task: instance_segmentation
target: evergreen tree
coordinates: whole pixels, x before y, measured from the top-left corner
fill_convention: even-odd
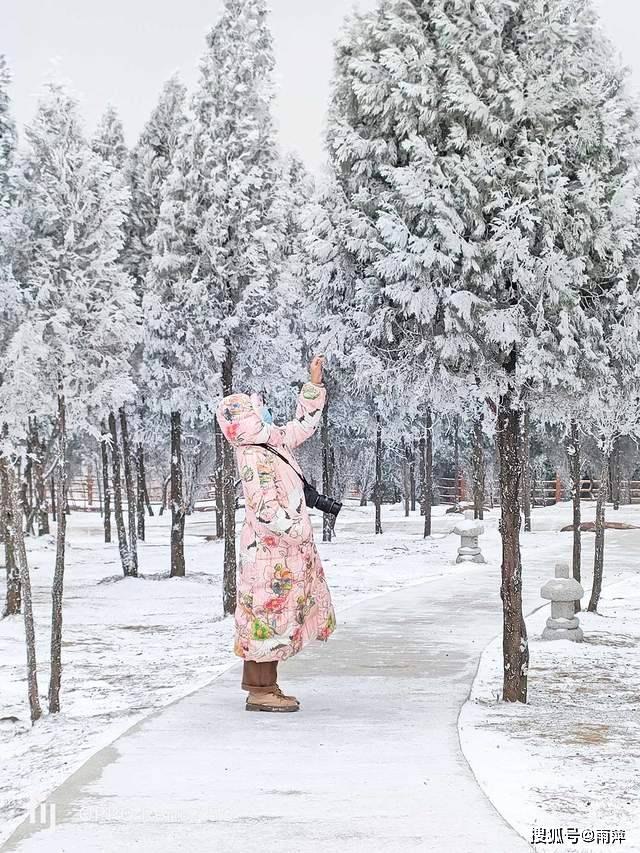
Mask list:
[[[519,534],[519,436],[523,397],[541,396],[555,388],[571,396],[588,372],[592,382],[608,365],[601,328],[616,304],[635,302],[628,258],[632,257],[636,211],[634,165],[637,131],[620,73],[587,1],[473,3],[382,1],[376,12],[355,18],[338,44],[336,74],[328,139],[331,159],[358,224],[348,242],[362,269],[359,302],[371,315],[364,339],[371,350],[388,352],[392,361],[415,361],[415,342],[421,338],[429,360],[462,381],[479,400],[494,399],[501,470],[502,597],[504,613],[504,700],[526,701],[528,646],[522,609]]]
[[[226,0],[221,19],[207,36],[207,49],[200,66],[200,79],[191,103],[191,117],[182,130],[164,193],[144,300],[145,324],[145,380],[150,390],[150,403],[171,415],[173,444],[172,455],[172,574],[184,574],[184,499],[181,493],[180,437],[182,416],[213,419],[212,407],[221,387],[224,394],[232,392],[235,360],[250,341],[253,348],[274,305],[273,294],[283,230],[279,165],[271,116],[273,53],[264,0]],[[235,522],[234,465],[231,448],[225,442],[225,555],[224,610],[231,613],[235,606]]]
[[[131,200],[126,227],[126,239],[122,257],[123,263],[134,280],[137,295],[141,305],[152,252],[152,238],[158,223],[164,184],[170,171],[173,155],[185,117],[184,106],[186,89],[175,75],[164,86],[158,102],[129,157],[126,167],[126,174],[131,193]],[[145,440],[156,427],[149,422],[154,416],[145,402],[149,396],[141,377],[140,368],[144,356],[142,343],[134,355],[134,375],[138,388],[136,416],[130,420],[136,443],[135,454],[137,474],[136,482],[137,536],[143,541],[145,537],[145,503],[146,489],[145,466]]]
[[[185,107],[186,89],[177,76],[172,76],[164,86],[157,104],[131,153],[126,165],[126,171],[131,193],[131,203],[127,226],[126,244],[123,254],[128,271],[134,279],[140,299],[142,299],[144,284],[153,252],[152,238],[158,223],[164,185],[170,172],[172,160],[185,119]]]
[[[12,257],[14,270],[28,298],[27,314],[8,348],[5,379],[11,394],[16,421],[55,413],[58,448],[57,471],[57,533],[56,560],[52,592],[53,597],[49,707],[53,712],[60,708],[62,612],[66,527],[67,442],[69,434],[92,432],[105,414],[123,404],[133,391],[129,373],[129,358],[138,334],[139,317],[131,281],[116,262],[122,247],[122,228],[129,195],[114,168],[93,152],[82,135],[75,101],[58,84],[51,84],[40,103],[35,119],[26,132],[28,146],[19,165],[16,181],[17,215],[22,228],[20,243],[15,246]],[[131,570],[126,560],[123,566],[126,575]]]
[[[109,105],[102,116],[99,122],[91,144],[93,151],[98,154],[117,170],[122,171],[126,164],[128,155],[122,123],[114,107]]]
[[[14,159],[16,140],[15,126],[11,115],[8,91],[10,76],[4,57],[0,55],[0,536],[4,545],[6,573],[6,598],[2,616],[15,615],[22,610],[25,633],[27,672],[27,690],[31,722],[35,723],[42,715],[38,689],[35,632],[30,577],[24,540],[23,517],[18,498],[20,483],[16,471],[16,463],[20,458],[20,442],[16,440],[15,417],[10,386],[5,377],[10,343],[20,327],[24,311],[24,300],[11,269],[11,247],[15,244],[16,226],[12,212],[13,194],[10,177],[10,169]]]

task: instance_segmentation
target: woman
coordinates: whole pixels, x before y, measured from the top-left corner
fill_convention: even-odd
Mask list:
[[[300,391],[295,419],[281,427],[274,425],[260,395],[235,394],[225,397],[218,407],[217,416],[222,432],[234,447],[245,498],[245,519],[240,538],[238,599],[235,614],[236,628],[235,653],[244,659],[242,688],[248,692],[246,709],[252,711],[291,712],[299,710],[299,700],[282,693],[277,683],[277,664],[297,653],[312,639],[326,640],[335,628],[336,622],[330,594],[313,537],[312,526],[305,502],[302,481],[296,472],[300,470],[291,451],[314,434],[319,424],[326,394],[322,379],[323,356],[315,356],[311,363],[309,380]],[[256,446],[267,444],[289,462],[264,447]]]

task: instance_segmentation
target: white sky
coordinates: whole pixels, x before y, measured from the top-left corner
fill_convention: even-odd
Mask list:
[[[64,0],[2,0],[0,51],[6,54],[15,77],[12,93],[19,127],[28,122],[34,111],[37,94],[43,81],[52,76],[52,69],[71,84],[80,97],[89,132],[108,102],[114,103],[124,122],[128,142],[132,144],[154,106],[163,82],[177,69],[189,87],[197,80],[197,64],[204,47],[204,37],[219,15],[223,0]],[[271,0],[273,31],[276,45],[278,94],[277,115],[283,148],[297,150],[314,170],[323,162],[322,135],[332,69],[332,42],[344,18],[354,5],[353,0]],[[622,54],[624,62],[634,68],[634,82],[640,86],[640,57],[637,46],[640,29],[640,5],[637,0],[595,0],[610,34]],[[356,0],[360,9],[373,8],[377,0]]]

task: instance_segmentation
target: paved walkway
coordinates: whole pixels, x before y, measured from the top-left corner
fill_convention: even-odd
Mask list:
[[[271,850],[338,853],[433,851],[437,853],[514,853],[531,849],[504,821],[481,792],[461,752],[457,732],[457,715],[469,692],[482,648],[502,629],[498,576],[488,585],[487,573],[497,573],[493,566],[455,568],[457,593],[449,575],[376,599],[338,615],[339,628],[326,645],[316,643],[282,666],[281,686],[300,697],[303,710],[293,715],[246,714],[239,686],[240,668],[235,666],[209,686],[152,715],[96,755],[52,794],[47,802],[55,804],[55,831],[23,823],[2,850],[23,853],[116,853],[133,850],[143,853],[241,853],[264,853]]]

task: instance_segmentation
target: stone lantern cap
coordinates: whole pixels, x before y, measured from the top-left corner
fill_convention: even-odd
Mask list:
[[[580,600],[585,594],[584,590],[580,583],[570,576],[570,569],[568,563],[557,563],[555,567],[555,578],[548,581],[541,587],[541,594],[542,598],[553,601],[563,602]]]
[[[473,519],[474,511],[466,511],[465,514],[464,520],[459,521],[453,529],[454,534],[462,536],[480,536],[484,531],[484,526],[481,521]]]

